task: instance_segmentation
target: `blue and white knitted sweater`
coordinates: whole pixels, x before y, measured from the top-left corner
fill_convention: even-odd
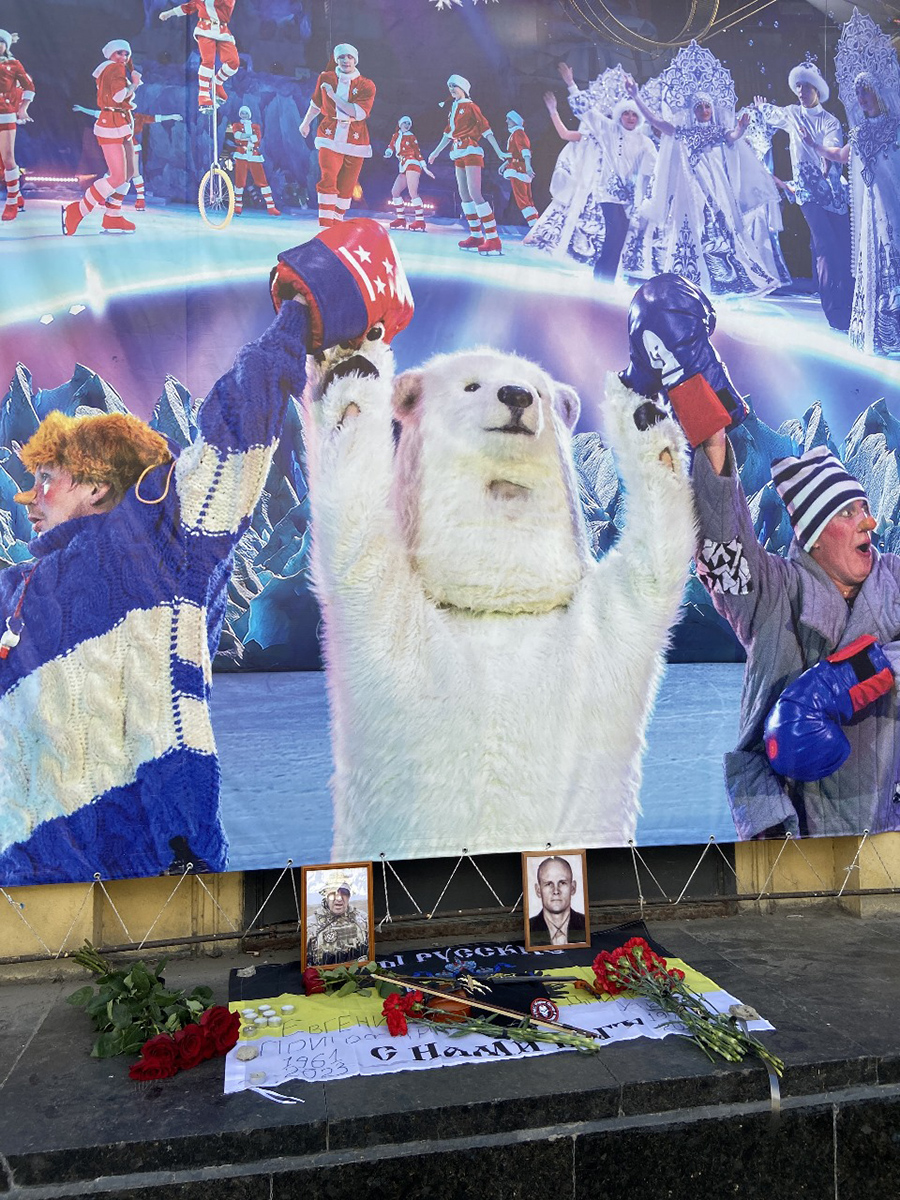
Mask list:
[[[184,837],[194,859],[217,871],[226,868],[228,846],[219,815],[219,770],[208,704],[212,662],[221,629],[233,553],[264,487],[290,394],[300,396],[305,382],[307,311],[289,302],[261,338],[241,349],[232,369],[215,384],[197,416],[201,436],[177,458],[168,493],[159,504],[145,504],[132,491],[109,513],[73,519],[43,533],[30,544],[36,568],[24,591],[22,640],[0,664],[0,885],[72,881],[160,874],[177,858],[170,840]],[[14,610],[32,561],[0,571],[0,627]],[[139,490],[145,499],[164,495],[169,464],[148,473]]]

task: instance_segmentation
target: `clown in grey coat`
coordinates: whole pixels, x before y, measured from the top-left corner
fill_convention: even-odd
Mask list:
[[[773,476],[796,532],[786,559],[763,550],[757,539],[730,443],[720,431],[695,457],[693,479],[700,534],[696,565],[718,612],[728,620],[747,652],[738,746],[725,757],[726,786],[737,831],[742,839],[778,834],[837,836],[900,829],[900,740],[894,672],[900,667],[900,557],[878,554],[869,537],[874,526],[862,488],[823,447],[774,464]],[[831,471],[838,484],[835,494],[821,487],[822,471]]]

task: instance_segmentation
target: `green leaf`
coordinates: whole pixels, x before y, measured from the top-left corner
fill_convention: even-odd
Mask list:
[[[90,985],[85,985],[67,997],[66,1002],[71,1005],[78,1007],[86,1007],[94,994],[94,988]]]
[[[377,992],[380,998],[386,998],[393,994],[402,994],[404,989],[397,985],[390,983],[380,982],[377,988]]]
[[[123,1030],[132,1025],[135,1015],[130,1005],[121,1002],[111,1003],[110,1010],[110,1019],[114,1029]]]
[[[128,1054],[136,1054],[140,1049],[146,1040],[152,1035],[152,1030],[149,1034],[143,1028],[133,1025],[122,1032],[121,1053]]]
[[[358,992],[358,987],[355,980],[351,979],[346,982],[333,994],[338,998],[345,996],[352,993]]]
[[[92,1050],[92,1056],[103,1059],[115,1056],[121,1052],[121,1031],[105,1032],[100,1034]]]
[[[206,985],[199,985],[192,990],[189,999],[195,999],[203,1002],[204,1006],[208,1006],[213,997],[213,989]]]

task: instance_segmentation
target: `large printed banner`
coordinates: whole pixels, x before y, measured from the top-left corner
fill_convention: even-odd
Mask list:
[[[699,10],[667,0],[342,0],[5,0],[0,7],[0,155],[5,186],[0,252],[0,885],[345,861],[799,835],[833,836],[900,828],[900,753],[893,671],[900,621],[896,386],[900,345],[900,67],[879,9],[773,3],[750,18],[736,0]],[[279,254],[325,230],[319,315],[288,301],[274,323],[268,278]],[[845,507],[808,499],[774,488],[769,464],[819,447],[827,457],[802,470],[837,471]],[[701,393],[730,425],[730,453],[718,461],[695,417]],[[337,342],[304,361],[316,315]],[[788,715],[765,725],[785,686],[801,680]],[[628,334],[631,297],[650,286]],[[303,278],[310,252],[290,259]]]

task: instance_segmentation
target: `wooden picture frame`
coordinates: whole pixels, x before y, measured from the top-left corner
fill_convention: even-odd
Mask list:
[[[311,865],[302,867],[301,968],[314,967],[325,969],[334,966],[371,961],[374,949],[373,870],[371,861]]]
[[[587,886],[586,850],[531,851],[522,853],[524,928],[525,950],[566,949],[590,947],[589,900]],[[562,940],[552,940],[561,934]]]

